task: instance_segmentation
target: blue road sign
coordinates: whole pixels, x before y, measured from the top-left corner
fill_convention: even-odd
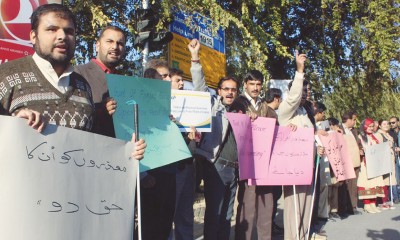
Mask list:
[[[196,12],[184,12],[173,9],[174,20],[170,26],[170,31],[186,38],[191,39],[195,38],[199,40],[201,44],[205,45],[224,54],[225,54],[225,33],[221,26],[214,35],[212,31],[213,21],[209,18],[205,17]]]

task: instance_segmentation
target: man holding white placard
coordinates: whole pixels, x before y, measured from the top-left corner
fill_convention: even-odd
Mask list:
[[[28,124],[40,132],[48,122],[56,125],[88,131],[92,131],[94,116],[94,107],[91,88],[86,79],[73,71],[70,61],[73,57],[75,48],[76,28],[75,19],[72,12],[65,6],[58,4],[47,4],[38,7],[32,14],[30,38],[35,50],[35,55],[4,63],[0,67],[0,113],[28,119]],[[140,139],[135,145],[135,149],[131,156],[137,159],[142,159],[145,147],[144,141]]]

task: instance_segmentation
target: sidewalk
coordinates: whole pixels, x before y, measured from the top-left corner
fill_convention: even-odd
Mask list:
[[[385,210],[380,213],[370,214],[362,212],[362,215],[353,215],[349,216],[345,219],[332,222],[331,221],[327,222],[323,229],[327,232],[328,238],[330,240],[400,240],[400,204],[395,205],[396,209],[390,210]],[[204,197],[201,195],[197,195],[196,201],[194,205],[194,214],[195,218],[194,233],[194,239],[199,240],[203,239],[203,223],[205,207]],[[276,218],[277,225],[283,226],[283,196],[278,203],[278,214]],[[233,240],[234,238],[235,212],[231,222],[232,227],[231,230],[231,239]],[[273,237],[272,240],[282,240],[284,237]],[[237,202],[235,202],[234,210],[236,211]]]

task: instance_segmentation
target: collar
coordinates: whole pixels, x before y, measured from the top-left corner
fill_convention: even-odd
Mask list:
[[[37,54],[35,53],[32,57],[33,60],[37,66],[40,71],[49,83],[55,87],[56,89],[62,93],[66,93],[68,89],[70,82],[70,76],[74,70],[72,66],[73,65],[69,65],[59,77],[50,62],[45,59],[44,59]]]
[[[257,97],[257,98],[256,102],[246,91],[244,91],[244,95],[250,102],[255,109],[258,110],[258,108],[261,103],[261,98]]]
[[[101,62],[96,59],[97,58],[93,58],[92,61],[98,65],[102,70],[104,72],[108,74],[112,74],[116,72],[117,71],[108,68]]]
[[[35,52],[32,57],[36,64],[42,69],[49,73],[53,74],[53,73],[57,75],[57,74],[54,69],[50,62],[45,59],[41,57]],[[73,71],[74,70],[71,64],[69,64],[67,68],[65,70],[62,75],[58,77],[60,79],[64,77],[69,76]]]
[[[353,128],[348,128],[343,122],[342,125],[345,130],[351,131]]]

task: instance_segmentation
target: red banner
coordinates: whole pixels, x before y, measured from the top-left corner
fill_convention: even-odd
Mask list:
[[[49,3],[61,3],[61,0],[50,1],[46,0],[2,0],[0,7],[0,64],[9,61],[29,55],[34,52],[30,43],[29,35],[31,28],[30,17],[32,13],[38,6]]]

